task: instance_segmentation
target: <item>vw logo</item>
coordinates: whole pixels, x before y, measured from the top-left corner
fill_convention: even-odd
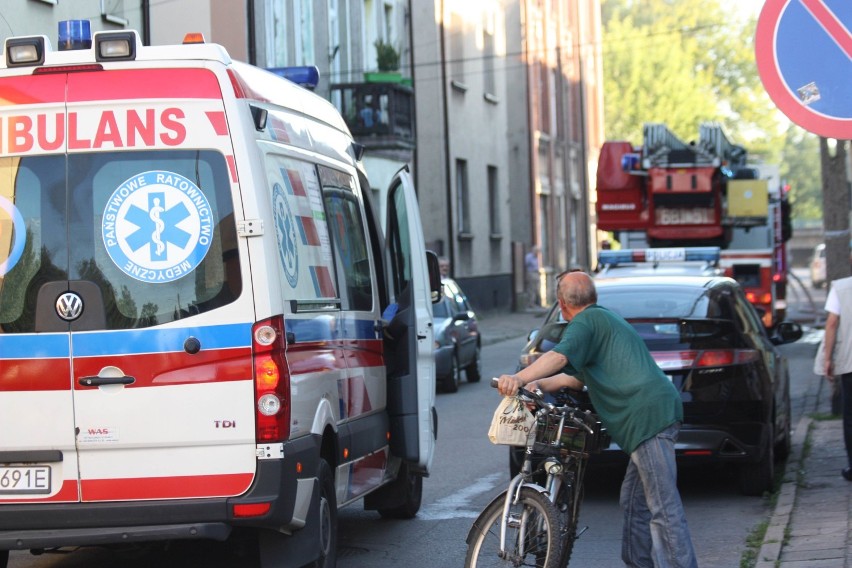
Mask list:
[[[60,318],[69,322],[77,319],[82,314],[83,308],[83,302],[81,297],[75,293],[71,292],[67,292],[58,297],[56,304],[56,311]]]

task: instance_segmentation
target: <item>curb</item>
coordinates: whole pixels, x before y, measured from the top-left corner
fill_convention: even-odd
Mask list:
[[[803,451],[810,433],[812,421],[811,417],[802,417],[798,423],[793,434],[791,452],[786,464],[781,488],[757,557],[755,568],[775,568],[780,558],[788,527],[790,523],[798,489],[798,476],[804,465]]]

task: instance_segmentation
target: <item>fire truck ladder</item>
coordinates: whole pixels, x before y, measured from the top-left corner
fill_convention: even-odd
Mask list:
[[[665,124],[659,123],[646,123],[643,127],[644,144],[643,149],[643,167],[647,169],[653,167],[673,167],[677,166],[686,167],[700,165],[718,165],[718,160],[714,154],[707,152],[703,146],[685,143],[669,130]]]
[[[733,170],[745,167],[746,163],[747,151],[741,146],[731,143],[727,138],[720,124],[713,122],[705,122],[699,126],[699,141],[698,145],[707,153],[716,157],[722,162],[718,165],[724,164]]]

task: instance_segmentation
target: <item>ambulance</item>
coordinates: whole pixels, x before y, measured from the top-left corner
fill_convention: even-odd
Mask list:
[[[194,539],[226,540],[238,534],[249,539],[264,566],[335,566],[338,508],[357,501],[387,517],[414,517],[420,505],[423,477],[429,475],[437,432],[431,305],[441,286],[436,256],[425,249],[416,199],[408,171],[399,171],[387,192],[386,219],[377,219],[360,159],[363,152],[330,102],[271,72],[232,60],[220,45],[143,46],[136,31],[88,32],[88,21],[61,23],[58,49],[44,36],[7,38],[0,63],[0,568],[8,564],[9,551]]]

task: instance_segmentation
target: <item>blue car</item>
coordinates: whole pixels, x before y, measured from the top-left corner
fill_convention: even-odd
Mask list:
[[[441,300],[433,305],[434,338],[435,342],[434,350],[437,384],[442,391],[452,393],[458,390],[461,380],[461,374],[463,370],[469,382],[478,382],[481,377],[481,338],[475,313],[463,291],[454,280],[446,278],[442,280],[443,294]]]

